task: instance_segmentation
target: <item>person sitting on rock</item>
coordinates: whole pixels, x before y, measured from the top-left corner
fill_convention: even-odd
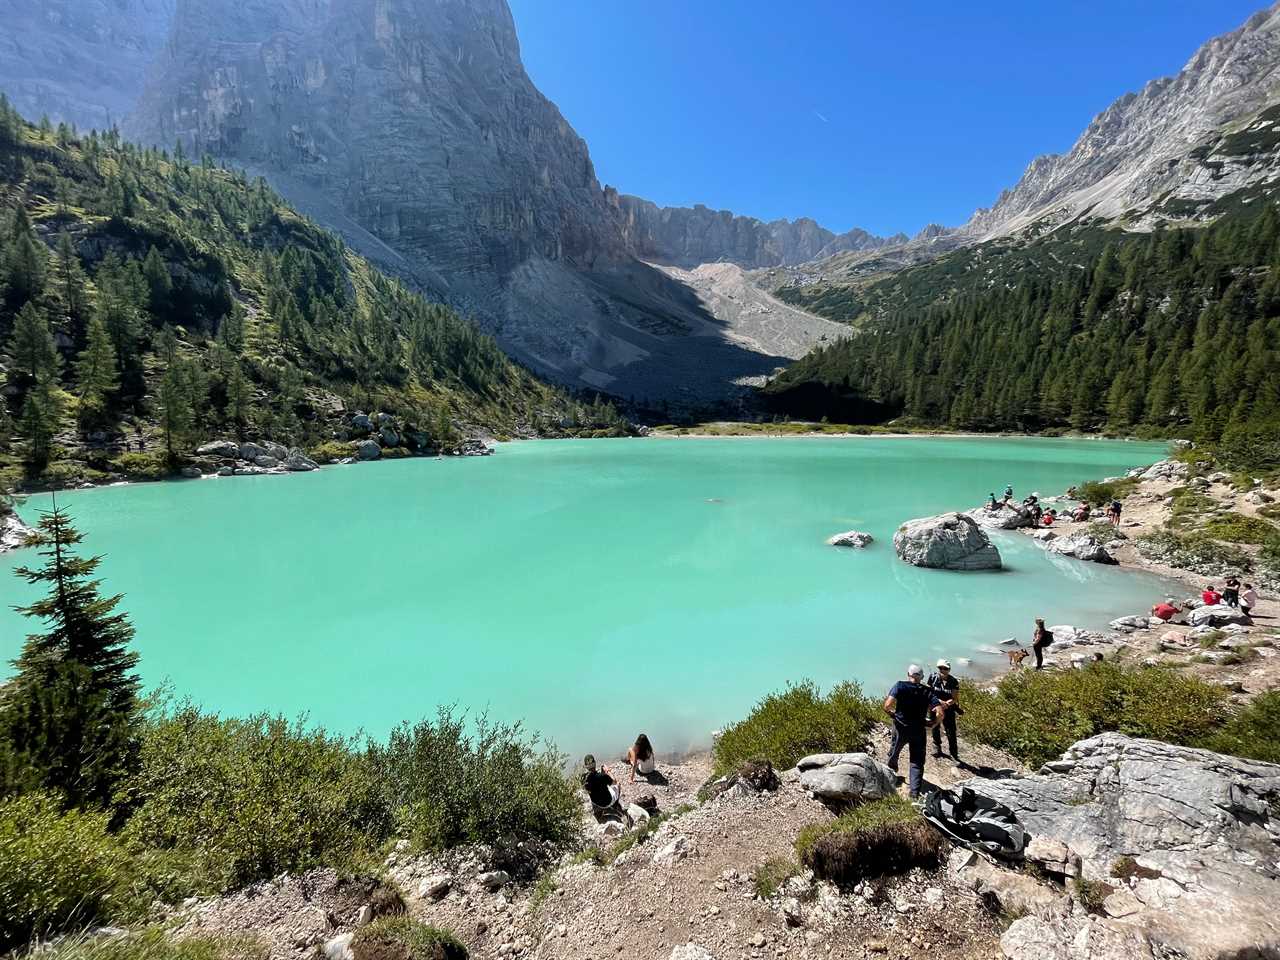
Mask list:
[[[1167,600],[1156,604],[1151,608],[1150,615],[1166,622],[1171,621],[1173,617],[1180,612],[1180,608],[1175,604]]]
[[[1001,505],[997,500],[993,491],[989,495],[989,499],[985,507],[986,510],[990,512],[998,510]]]
[[[1214,585],[1210,584],[1206,588],[1202,593],[1202,601],[1205,606],[1214,606],[1220,603],[1222,599],[1222,595],[1217,591]]]
[[[584,772],[582,776],[582,784],[591,802],[596,820],[616,819],[625,820],[629,826],[632,820],[621,804],[621,790],[605,767],[598,769],[593,755],[589,754],[584,757]]]
[[[1006,505],[1013,499],[1014,493],[1012,485],[1007,485],[1004,494],[1003,500]]]
[[[637,772],[646,778],[656,771],[656,766],[653,748],[646,734],[640,733],[626,755],[623,761],[631,767],[630,782],[634,783]]]
[[[923,683],[924,671],[918,664],[911,664],[908,668],[906,681],[898,681],[889,692],[883,704],[883,711],[892,718],[892,741],[887,764],[896,774],[902,747],[907,746],[909,757],[909,771],[908,788],[911,799],[918,798],[922,789],[928,730],[938,723],[944,710],[933,689]]]
[[[1072,519],[1076,522],[1084,522],[1090,520],[1090,506],[1086,503],[1081,503],[1076,509],[1072,515]]]
[[[1047,528],[1052,526],[1057,517],[1056,510],[1050,509],[1044,513],[1041,522],[1042,526]]]

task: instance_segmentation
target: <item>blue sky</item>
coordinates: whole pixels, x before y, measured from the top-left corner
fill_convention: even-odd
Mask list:
[[[1068,149],[1093,116],[1121,95],[1156,77],[1176,73],[1203,41],[1237,27],[1262,5],[1256,0],[1079,0],[963,3],[939,0],[772,0],[511,0],[528,73],[589,144],[600,180],[665,205],[705,204],[766,219],[810,215],[834,231],[859,226],[877,233],[914,232],[931,220],[954,225],[1014,183],[1033,156]]]

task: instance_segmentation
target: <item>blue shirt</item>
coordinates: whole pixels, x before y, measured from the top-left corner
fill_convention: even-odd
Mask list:
[[[910,681],[898,681],[888,693],[895,701],[894,721],[899,725],[911,729],[923,729],[928,722],[930,711],[940,704],[935,691],[928,686]]]

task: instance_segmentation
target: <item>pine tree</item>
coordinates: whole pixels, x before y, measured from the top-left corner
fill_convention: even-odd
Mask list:
[[[227,382],[227,415],[234,427],[237,440],[243,442],[250,416],[253,397],[251,385],[237,360],[233,366]]]
[[[134,634],[126,614],[115,611],[122,597],[102,595],[100,580],[92,579],[102,557],[80,558],[73,548],[83,540],[66,513],[56,508],[42,515],[38,524],[36,545],[45,562],[38,568],[19,567],[16,572],[31,585],[47,587],[48,596],[18,610],[25,616],[44,621],[47,630],[30,635],[14,665],[17,672],[0,706],[0,735],[17,761],[18,783],[10,770],[8,788],[35,788],[62,792],[69,804],[108,806],[118,784],[134,765],[139,721],[137,655],[127,648]]]
[[[42,310],[35,303],[27,302],[17,315],[9,345],[9,353],[17,369],[31,384],[56,377],[60,364],[60,358],[50,328]]]
[[[9,237],[3,251],[4,283],[7,301],[14,309],[41,296],[44,291],[48,257],[47,249],[34,236],[25,209],[19,205],[14,216]]]
[[[41,381],[28,391],[23,403],[18,432],[26,444],[25,460],[29,473],[36,476],[48,465],[52,451],[52,443],[62,417],[62,402],[59,394],[49,381]]]
[[[176,465],[182,452],[188,448],[194,424],[194,412],[191,404],[187,378],[181,361],[176,361],[169,366],[162,380],[159,397],[160,424],[164,434],[167,458],[170,465]]]
[[[171,308],[172,280],[167,265],[154,246],[151,246],[142,266],[142,274],[147,283],[149,294],[149,307],[153,316],[161,320],[168,320]]]
[[[77,254],[66,230],[60,232],[56,249],[54,266],[57,291],[61,306],[73,336],[78,343],[84,332],[89,314],[89,305],[86,287],[86,279]]]
[[[75,361],[76,386],[80,402],[80,422],[86,429],[100,422],[107,408],[112,394],[119,389],[120,384],[115,352],[105,324],[100,317],[95,317],[89,324],[86,347]]]

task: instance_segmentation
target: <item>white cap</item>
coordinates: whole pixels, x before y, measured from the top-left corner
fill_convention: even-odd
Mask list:
[[[924,669],[919,665],[914,663],[908,666],[907,675],[910,677],[922,677],[924,674]]]
[[[950,661],[944,658],[938,660],[936,666],[939,668],[945,668],[949,670],[951,667]]]

